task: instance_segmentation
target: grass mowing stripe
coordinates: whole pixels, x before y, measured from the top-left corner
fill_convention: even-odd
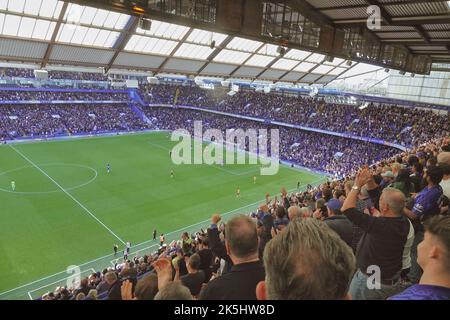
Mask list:
[[[115,233],[107,226],[100,220],[88,209],[72,195],[66,190],[57,182],[43,170],[31,160],[27,157],[21,152],[13,146],[9,145],[11,149],[12,149],[39,171],[48,178],[59,188],[77,204],[85,211],[94,219],[100,224],[110,233],[123,244],[125,244],[125,241],[124,241]]]

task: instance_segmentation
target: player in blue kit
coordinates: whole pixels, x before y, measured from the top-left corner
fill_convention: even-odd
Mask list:
[[[108,163],[106,167],[107,173],[109,174],[111,170],[110,169],[110,164]]]

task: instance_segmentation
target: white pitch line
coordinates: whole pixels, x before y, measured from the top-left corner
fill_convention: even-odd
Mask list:
[[[38,288],[28,291],[28,295],[31,301],[32,300],[33,300],[31,293],[35,292],[46,287],[48,287],[58,283],[62,281],[66,280],[72,276],[69,276],[62,279],[56,281],[49,284],[47,284]],[[90,272],[95,273],[96,271],[95,269],[91,268],[85,270],[80,272],[80,277],[82,273]]]
[[[12,149],[27,161],[44,175],[48,178],[58,187],[77,204],[94,219],[113,235],[116,238],[123,244],[127,244],[118,236],[107,226],[100,220],[88,209],[65,189],[57,182],[37,165],[31,160],[27,157],[21,152],[12,145],[10,144],[10,148]]]
[[[131,252],[131,249],[130,252],[128,255],[129,257],[133,255],[135,255],[145,250],[149,249],[153,247],[158,246],[157,244],[153,244],[155,245],[148,246],[135,251],[136,252]],[[114,266],[120,259],[124,259],[120,257],[119,257],[117,258],[110,261],[110,263]],[[144,243],[142,243],[135,246],[136,247],[143,244]]]
[[[42,278],[20,286],[0,293],[0,296],[2,296],[9,293],[40,282],[53,277],[67,271],[62,271]],[[206,219],[197,223],[181,228],[175,231],[170,232],[166,234],[167,236],[187,229],[200,224],[210,221],[210,219]],[[221,215],[223,217],[229,215],[229,214],[243,209],[254,205],[265,200],[260,200],[253,203],[227,212]],[[114,255],[113,253],[106,255],[89,261],[79,265],[79,267],[105,259]],[[131,247],[132,249],[152,241],[155,240],[148,240]],[[313,185],[316,183],[325,180],[322,178],[309,183]],[[298,189],[296,188],[288,191],[288,192],[292,192]],[[306,184],[300,186],[300,188],[308,185]]]

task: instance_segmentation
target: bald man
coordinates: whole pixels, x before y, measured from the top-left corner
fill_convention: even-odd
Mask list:
[[[376,217],[364,214],[355,207],[361,188],[374,177],[367,167],[357,175],[354,185],[348,195],[341,209],[348,219],[365,232],[359,243],[356,257],[358,270],[351,281],[350,292],[353,299],[360,300],[385,299],[401,291],[400,282],[400,276],[403,266],[403,254],[410,228],[410,223],[403,214],[405,202],[405,196],[401,191],[389,187],[384,189],[379,200],[380,215]]]

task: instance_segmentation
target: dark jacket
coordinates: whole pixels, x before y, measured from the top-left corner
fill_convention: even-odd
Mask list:
[[[256,287],[259,282],[265,280],[265,273],[263,265],[261,261],[255,261],[257,262],[244,263],[233,266],[230,272],[219,277],[209,282],[202,290],[200,294],[200,300],[256,300]]]
[[[381,272],[381,280],[387,280],[394,279],[399,276],[402,269],[403,252],[409,231],[410,225],[406,217],[402,216],[396,217],[373,217],[360,212],[354,208],[349,208],[343,212],[352,223],[353,223],[365,231],[359,243],[356,255],[358,268],[364,273],[368,273],[368,267],[375,265],[379,267]]]
[[[108,292],[108,295],[107,300],[122,300],[121,293],[121,289],[122,283],[120,280],[116,280],[118,281],[114,282]]]
[[[324,220],[325,224],[326,224],[337,233],[344,242],[351,247],[352,247],[353,242],[354,228],[352,223],[346,216],[340,215],[336,215],[327,218]]]
[[[219,232],[217,228],[212,226],[212,227],[208,228],[207,233],[209,242],[209,246],[213,253],[219,258],[225,260],[226,263],[224,269],[222,273],[224,273],[229,272],[230,269],[233,264],[231,260],[226,251],[226,249],[225,244],[221,241],[219,236]]]

